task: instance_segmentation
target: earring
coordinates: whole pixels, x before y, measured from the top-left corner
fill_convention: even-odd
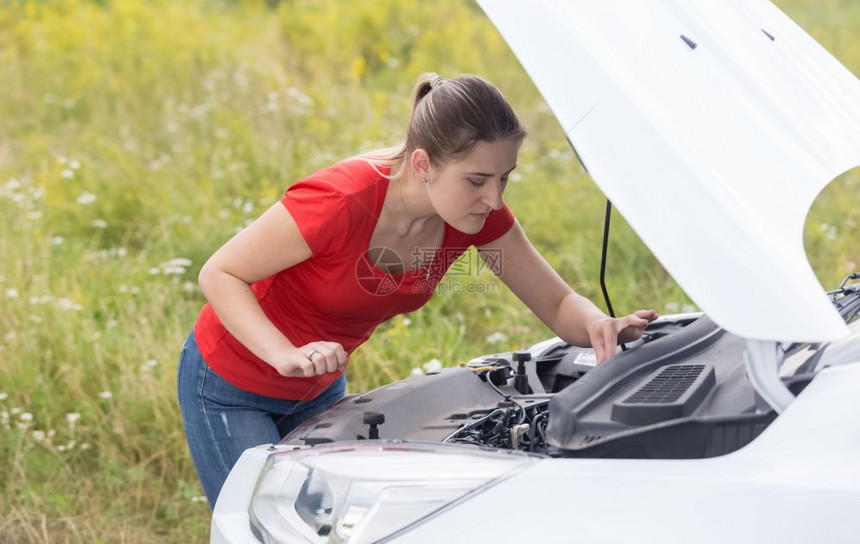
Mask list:
[[[423,184],[427,184],[428,183],[428,179],[426,178],[421,178],[420,182]]]

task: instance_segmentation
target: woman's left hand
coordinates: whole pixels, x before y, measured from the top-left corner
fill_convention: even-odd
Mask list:
[[[641,337],[646,326],[660,316],[655,310],[640,310],[632,314],[619,318],[603,317],[592,320],[587,326],[587,330],[592,346],[595,350],[598,364],[615,355],[617,344],[635,341]]]

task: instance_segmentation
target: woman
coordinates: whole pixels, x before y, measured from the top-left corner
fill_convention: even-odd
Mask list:
[[[491,262],[497,275],[559,337],[578,346],[594,346],[599,362],[614,354],[616,343],[636,340],[657,313],[643,310],[619,319],[608,318],[589,301],[574,293],[533,248],[501,197],[526,132],[497,88],[479,77],[464,76],[447,81],[430,73],[420,78],[413,92],[413,109],[403,145],[342,161],[290,186],[282,199],[215,253],[200,271],[200,286],[208,300],[184,346],[179,368],[178,387],[184,427],[193,459],[211,507],[229,471],[247,447],[279,440],[282,436],[344,395],[347,355],[367,339],[378,324],[397,314],[413,311],[425,304],[448,266],[468,247],[474,244],[483,255],[501,256]]]

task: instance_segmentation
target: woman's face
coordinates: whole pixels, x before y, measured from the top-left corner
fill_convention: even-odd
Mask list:
[[[509,175],[516,166],[518,152],[521,141],[504,140],[493,142],[478,142],[466,157],[430,170],[430,182],[427,186],[427,193],[436,212],[447,223],[456,229],[467,234],[475,234],[482,229],[490,211],[501,209],[503,205],[502,195],[505,189]]]

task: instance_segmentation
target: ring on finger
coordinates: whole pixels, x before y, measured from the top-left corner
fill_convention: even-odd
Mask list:
[[[321,353],[315,349],[308,354],[308,359],[312,359],[314,355],[319,354]]]

